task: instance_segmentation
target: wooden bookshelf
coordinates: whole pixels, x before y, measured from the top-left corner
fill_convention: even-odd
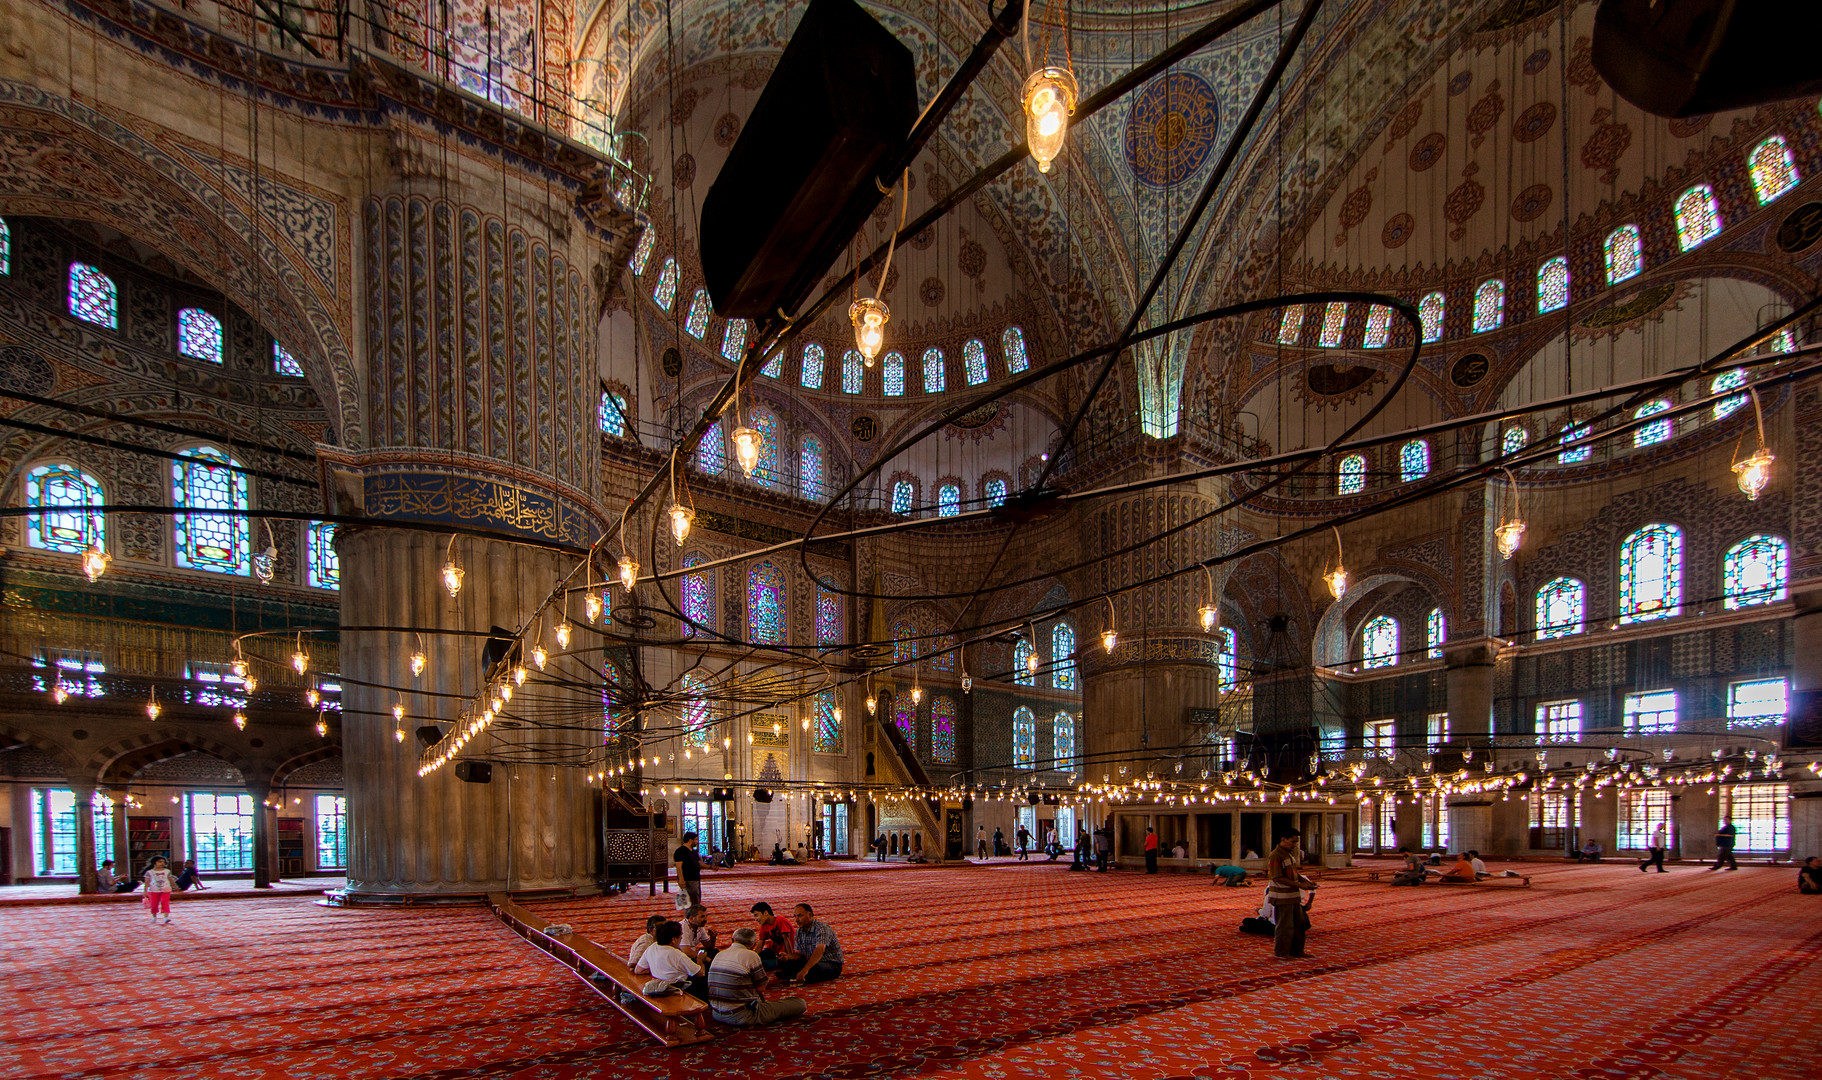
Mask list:
[[[304,826],[304,819],[282,817],[277,819],[278,865],[278,876],[282,878],[302,878],[306,872]]]
[[[130,875],[137,880],[148,868],[152,859],[157,856],[163,856],[168,860],[172,860],[172,818],[167,816],[150,817],[130,816],[128,820]]]

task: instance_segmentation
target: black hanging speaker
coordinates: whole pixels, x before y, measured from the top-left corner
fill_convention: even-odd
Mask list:
[[[1815,47],[1822,25],[1822,7],[1813,0],[1603,0],[1597,9],[1591,54],[1596,70],[1621,97],[1649,113],[1668,118],[1681,118],[1822,93],[1822,51]]]
[[[479,784],[491,783],[492,766],[490,762],[467,760],[460,760],[455,763],[454,773],[457,778],[465,782]]]
[[[772,792],[768,789],[762,788],[755,788],[753,794],[753,799],[755,803],[770,803],[773,798]]]
[[[442,729],[433,723],[415,728],[415,735],[422,748],[428,748],[436,744],[442,737]]]
[[[719,801],[726,801],[734,798],[733,788],[723,787],[711,789],[709,798],[712,800]]]
[[[717,313],[725,317],[768,318],[781,309],[791,313],[835,261],[863,221],[884,197],[875,179],[906,140],[918,111],[912,52],[853,0],[811,0],[701,207],[700,253],[705,283]]]
[[[964,797],[962,801],[961,808],[964,812],[973,810],[973,801],[972,797]]]

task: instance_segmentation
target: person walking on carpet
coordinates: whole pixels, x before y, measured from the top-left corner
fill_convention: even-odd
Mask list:
[[[984,859],[988,858],[988,844],[984,826],[977,826],[976,850],[977,858]]]
[[[1659,873],[1666,873],[1665,860],[1667,849],[1667,825],[1661,821],[1656,827],[1648,843],[1648,858],[1639,864],[1640,871],[1645,872],[1654,864]]]
[[[1274,956],[1286,959],[1305,958],[1305,938],[1310,922],[1302,895],[1304,890],[1314,890],[1316,885],[1298,872],[1300,832],[1291,829],[1283,836],[1267,857],[1266,866],[1268,881],[1267,898],[1275,912]]]
[[[1020,861],[1027,861],[1031,834],[1022,823],[1017,829],[1015,835],[1018,859]]]
[[[1719,870],[1725,862],[1729,871],[1738,871],[1734,850],[1737,834],[1737,830],[1729,817],[1717,830],[1715,838],[1716,854],[1714,865],[1708,867],[1710,871]]]
[[[155,856],[144,875],[145,891],[144,902],[148,909],[153,923],[158,923],[161,912],[165,925],[170,923],[170,900],[174,885],[174,876],[164,856]]]

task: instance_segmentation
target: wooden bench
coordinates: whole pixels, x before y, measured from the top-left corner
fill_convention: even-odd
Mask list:
[[[649,979],[630,972],[623,960],[579,933],[552,932],[553,924],[517,904],[503,894],[489,894],[489,902],[503,922],[516,933],[563,964],[583,982],[664,1045],[674,1047],[709,1040],[708,1005],[691,995],[679,993],[657,998],[646,997],[642,991]]]

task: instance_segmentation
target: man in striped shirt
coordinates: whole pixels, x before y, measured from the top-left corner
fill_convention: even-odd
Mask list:
[[[733,933],[730,946],[716,955],[708,970],[708,987],[712,1018],[718,1022],[739,1027],[761,1026],[802,1014],[807,1006],[802,998],[791,997],[769,1002],[765,1000],[764,991],[773,980],[755,948],[759,937],[753,928],[743,927]]]
[[[1292,830],[1283,835],[1267,857],[1266,866],[1268,881],[1267,898],[1275,913],[1274,955],[1280,958],[1304,958],[1305,935],[1310,923],[1302,897],[1303,890],[1316,887],[1298,871],[1300,833]]]

